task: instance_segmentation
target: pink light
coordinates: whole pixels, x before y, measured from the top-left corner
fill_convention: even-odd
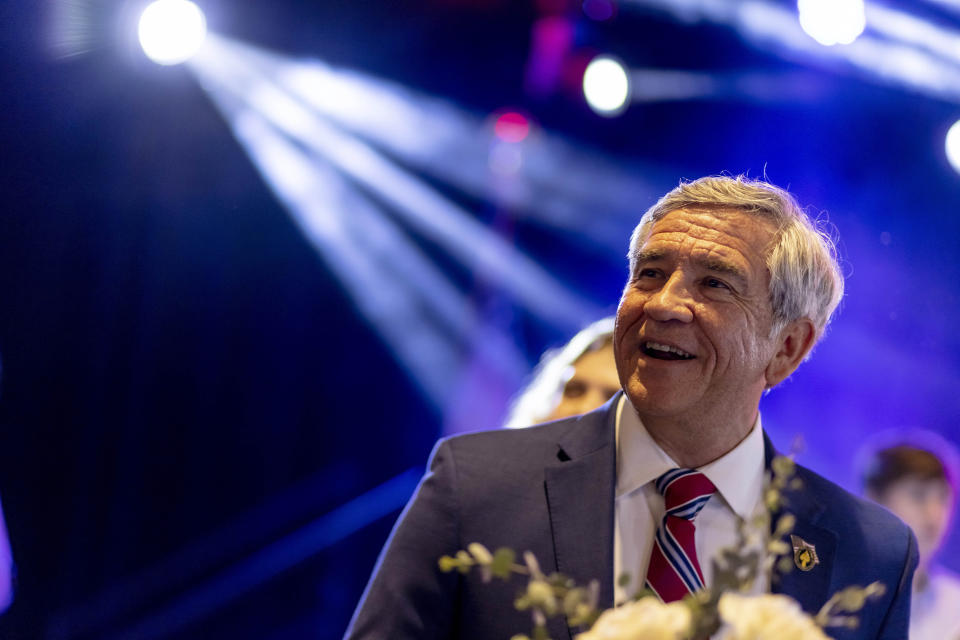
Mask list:
[[[505,142],[516,143],[520,142],[528,136],[530,131],[530,123],[528,119],[520,113],[514,112],[504,112],[497,119],[494,126],[494,131],[496,136]]]

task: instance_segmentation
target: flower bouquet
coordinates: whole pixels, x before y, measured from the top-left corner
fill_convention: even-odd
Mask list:
[[[810,616],[789,596],[778,594],[746,595],[747,591],[760,573],[786,572],[792,569],[791,546],[782,539],[794,528],[795,520],[785,512],[772,527],[772,513],[782,513],[786,504],[784,489],[798,487],[799,480],[794,477],[794,462],[788,457],[776,457],[767,475],[764,492],[765,509],[752,523],[740,522],[737,545],[722,550],[713,560],[713,586],[689,595],[682,600],[666,604],[649,591],[640,591],[630,601],[605,611],[598,609],[599,583],[595,581],[582,586],[560,573],[544,574],[533,554],[526,552],[518,563],[517,553],[507,547],[493,552],[475,541],[453,556],[440,557],[439,565],[442,572],[479,570],[484,581],[522,576],[528,580],[513,604],[518,610],[530,612],[532,623],[531,635],[517,634],[510,640],[550,640],[546,624],[548,617],[564,615],[570,626],[582,629],[575,640],[807,640],[830,640],[826,629],[837,626],[856,627],[859,621],[855,615],[871,598],[882,594],[885,588],[879,583],[843,589],[834,595],[815,616]],[[756,540],[758,531],[772,531],[768,541]],[[630,576],[620,576],[620,586],[629,584]]]

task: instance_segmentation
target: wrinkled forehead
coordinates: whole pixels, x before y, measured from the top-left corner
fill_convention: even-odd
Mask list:
[[[758,268],[766,269],[766,258],[775,238],[776,229],[770,221],[741,210],[693,209],[685,208],[671,211],[654,221],[632,248],[634,258],[638,259],[650,253],[659,253],[662,245],[685,246],[721,256],[738,257]]]

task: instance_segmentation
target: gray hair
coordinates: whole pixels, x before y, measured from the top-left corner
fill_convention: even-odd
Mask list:
[[[629,256],[631,279],[640,247],[650,235],[653,224],[677,209],[740,211],[772,222],[776,229],[774,240],[767,249],[766,262],[770,277],[769,294],[773,318],[771,335],[775,335],[790,322],[806,317],[814,323],[817,338],[821,337],[843,295],[844,284],[834,241],[821,223],[808,216],[790,193],[774,185],[742,176],[712,176],[681,183],[646,211],[631,236]]]

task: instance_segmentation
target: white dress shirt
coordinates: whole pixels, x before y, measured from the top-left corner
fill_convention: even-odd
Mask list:
[[[650,436],[626,395],[622,395],[616,409],[617,482],[616,486],[614,542],[615,600],[617,604],[626,601],[643,588],[655,533],[665,511],[663,496],[656,489],[654,481],[668,470],[679,467]],[[764,444],[759,415],[750,433],[730,452],[699,469],[718,489],[696,518],[695,545],[706,586],[712,586],[713,574],[711,560],[719,550],[737,544],[737,525],[739,517],[749,522],[763,510]],[[761,574],[754,583],[751,593],[769,592],[769,578]],[[624,573],[630,574],[631,582],[625,587],[620,587],[618,578]],[[768,531],[756,531],[756,539],[764,545],[769,536]]]
[[[932,568],[924,591],[913,591],[912,598],[909,631],[910,640],[960,640],[960,577],[938,568]]]

